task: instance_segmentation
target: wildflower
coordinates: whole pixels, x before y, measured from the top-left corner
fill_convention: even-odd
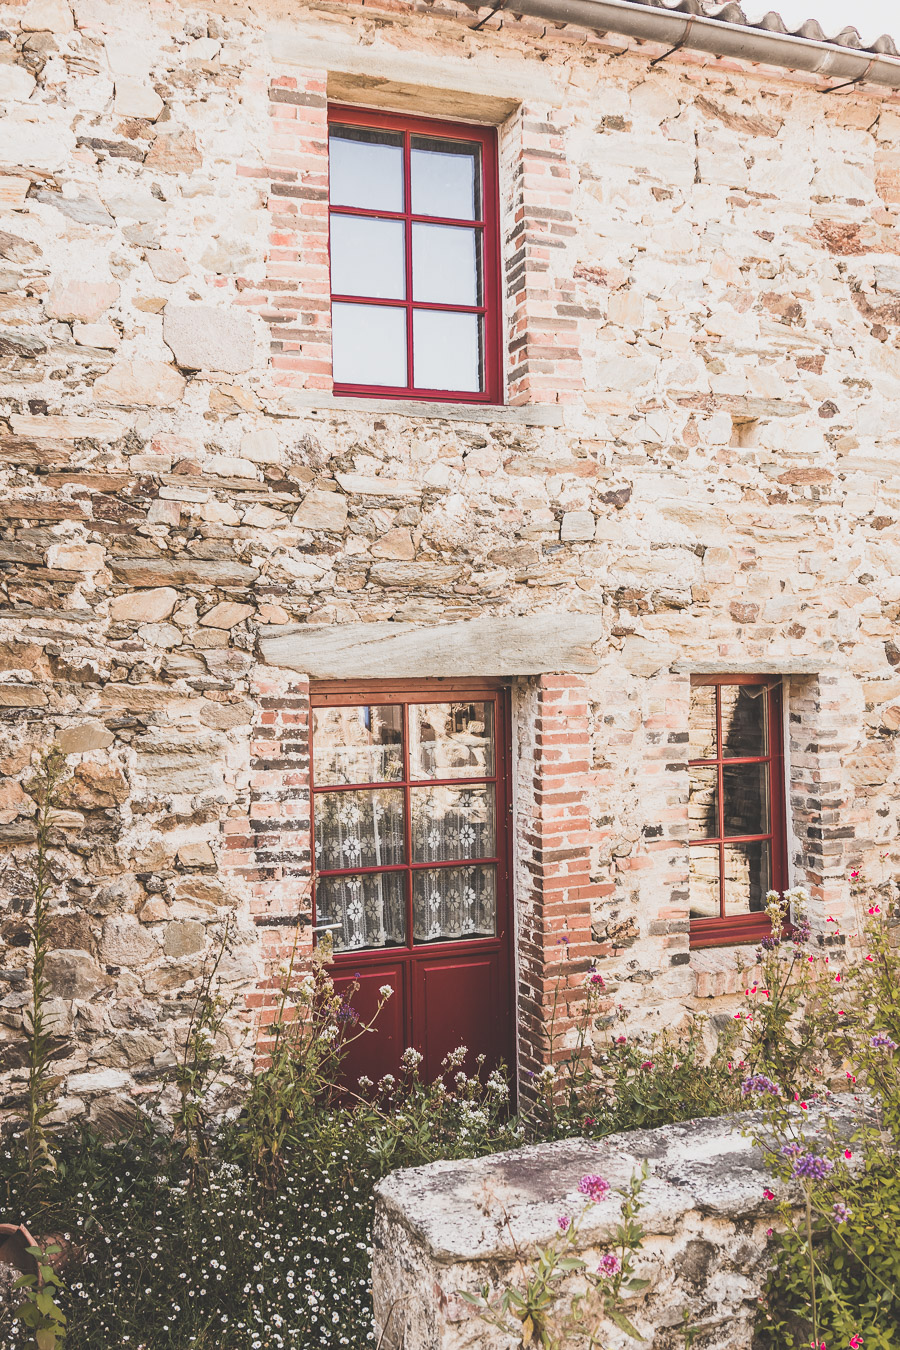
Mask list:
[[[832,1210],[832,1219],[837,1224],[842,1224],[848,1221],[852,1214],[852,1212],[846,1204],[840,1200],[834,1203]]]
[[[595,1118],[591,1117],[585,1117],[583,1123],[587,1126],[593,1126],[596,1122]]]
[[[640,1068],[646,1071],[652,1070],[654,1066],[653,1061],[646,1060],[641,1063]]]
[[[865,960],[870,963],[874,962],[874,957],[871,955],[866,955]]]
[[[598,1268],[598,1273],[610,1277],[618,1275],[621,1269],[621,1263],[619,1257],[614,1253],[607,1253],[601,1258]]]
[[[763,1195],[765,1199],[771,1201],[775,1199],[774,1193],[771,1189],[767,1188],[763,1190]]]
[[[879,1032],[870,1038],[869,1043],[871,1047],[891,1051],[898,1049],[897,1044],[887,1033]]]
[[[403,1068],[410,1072],[414,1071],[423,1062],[423,1055],[412,1047],[407,1047],[404,1051],[400,1058],[400,1062]]]
[[[867,913],[870,915],[878,914],[881,913],[880,906],[875,905],[868,908]]]
[[[593,1174],[587,1174],[582,1177],[578,1184],[579,1193],[586,1195],[591,1202],[598,1203],[604,1198],[610,1189],[610,1184],[601,1176]]]
[[[615,1043],[618,1044],[627,1044],[627,1038],[623,1035],[619,1035],[621,1036],[617,1037]]]
[[[852,1336],[849,1342],[849,1350],[858,1350],[863,1344],[863,1339],[861,1335],[857,1333]]]
[[[811,1152],[797,1157],[791,1173],[793,1179],[806,1179],[818,1181],[823,1180],[833,1168],[833,1164],[827,1159]]]
[[[805,1111],[808,1111],[809,1109],[808,1103],[804,1101],[800,1101],[800,1108]]]
[[[560,1215],[557,1219],[557,1226],[560,1232],[564,1234],[568,1231],[571,1221],[568,1215]]]
[[[800,1144],[794,1142],[782,1146],[779,1153],[783,1157],[795,1157],[801,1154],[803,1150]]]
[[[766,1231],[766,1235],[767,1237],[771,1237],[774,1233],[774,1229],[770,1227]]]
[[[387,984],[380,986],[379,995],[382,999],[388,999],[393,996],[393,986]]]
[[[605,987],[605,983],[602,977],[598,971],[592,970],[588,976],[586,982],[591,985]]]
[[[849,1148],[844,1150],[844,1158],[848,1160],[852,1159],[853,1155],[852,1151]]]
[[[780,1096],[780,1087],[765,1075],[759,1074],[750,1077],[744,1080],[741,1086],[742,1097],[746,1097],[756,1092]]]

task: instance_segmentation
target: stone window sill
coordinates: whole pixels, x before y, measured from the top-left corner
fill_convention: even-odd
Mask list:
[[[293,391],[278,401],[278,405],[270,409],[275,415],[308,412],[318,413],[353,412],[486,424],[502,424],[522,426],[561,426],[564,422],[564,409],[558,405],[536,405],[508,406],[431,402],[402,399],[359,398]]]

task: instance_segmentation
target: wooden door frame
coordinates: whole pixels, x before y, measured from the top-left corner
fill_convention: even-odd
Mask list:
[[[500,1052],[509,1073],[511,1098],[515,1099],[517,1071],[517,1002],[515,998],[515,909],[513,857],[512,732],[512,693],[510,680],[495,678],[446,679],[437,677],[412,680],[381,680],[311,681],[309,687],[310,726],[309,733],[310,839],[315,879],[315,795],[327,787],[315,788],[313,713],[317,707],[385,703],[446,702],[475,701],[479,696],[495,700],[495,815],[497,838],[497,937],[416,944],[411,928],[405,947],[361,949],[334,953],[335,973],[343,976],[351,969],[358,969],[387,960],[402,962],[405,988],[407,1043],[412,1045],[413,992],[411,985],[414,965],[441,953],[449,957],[493,949],[499,953],[501,1006],[506,1009],[506,1028]],[[311,897],[313,937],[315,943],[316,901],[314,884]],[[408,733],[408,718],[404,723],[404,738]],[[466,859],[462,863],[477,863],[477,859]]]

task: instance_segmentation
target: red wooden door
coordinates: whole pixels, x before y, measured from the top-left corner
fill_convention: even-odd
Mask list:
[[[508,820],[510,811],[508,690],[495,683],[433,681],[419,685],[375,683],[317,686],[312,693],[311,763],[315,870],[314,921],[317,935],[330,931],[335,949],[334,977],[338,989],[358,982],[352,1005],[365,1021],[374,1013],[384,984],[395,991],[379,1015],[376,1032],[359,1038],[351,1047],[345,1067],[348,1084],[397,1072],[402,1051],[411,1046],[424,1056],[423,1075],[434,1078],[446,1054],[465,1044],[469,1072],[483,1054],[486,1070],[512,1061],[510,860]]]

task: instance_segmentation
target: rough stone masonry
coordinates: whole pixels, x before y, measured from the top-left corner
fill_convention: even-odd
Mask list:
[[[573,972],[596,960],[613,1004],[637,1027],[676,1026],[690,1009],[725,1011],[741,980],[734,947],[688,950],[687,705],[692,671],[777,672],[786,684],[792,877],[812,891],[816,927],[847,906],[847,869],[896,857],[900,712],[900,103],[864,86],[826,94],[815,79],[679,51],[653,67],[656,48],[500,15],[476,32],[472,11],[452,0],[185,2],[178,0],[4,0],[0,7],[0,653],[3,1108],[18,1093],[26,934],[21,860],[35,837],[29,766],[56,739],[73,774],[53,856],[58,889],[49,972],[63,1045],[61,1119],[109,1120],[152,1094],[177,1051],[199,974],[230,914],[236,931],[220,971],[231,998],[232,1063],[249,1065],[255,1035],[273,1015],[273,979],[297,932],[309,951],[308,678],[432,672],[446,658],[463,674],[505,676],[513,683],[520,1067],[546,1058],[547,987],[565,932]],[[331,393],[326,120],[328,99],[498,126],[507,353],[505,406],[485,408],[337,398]]]

